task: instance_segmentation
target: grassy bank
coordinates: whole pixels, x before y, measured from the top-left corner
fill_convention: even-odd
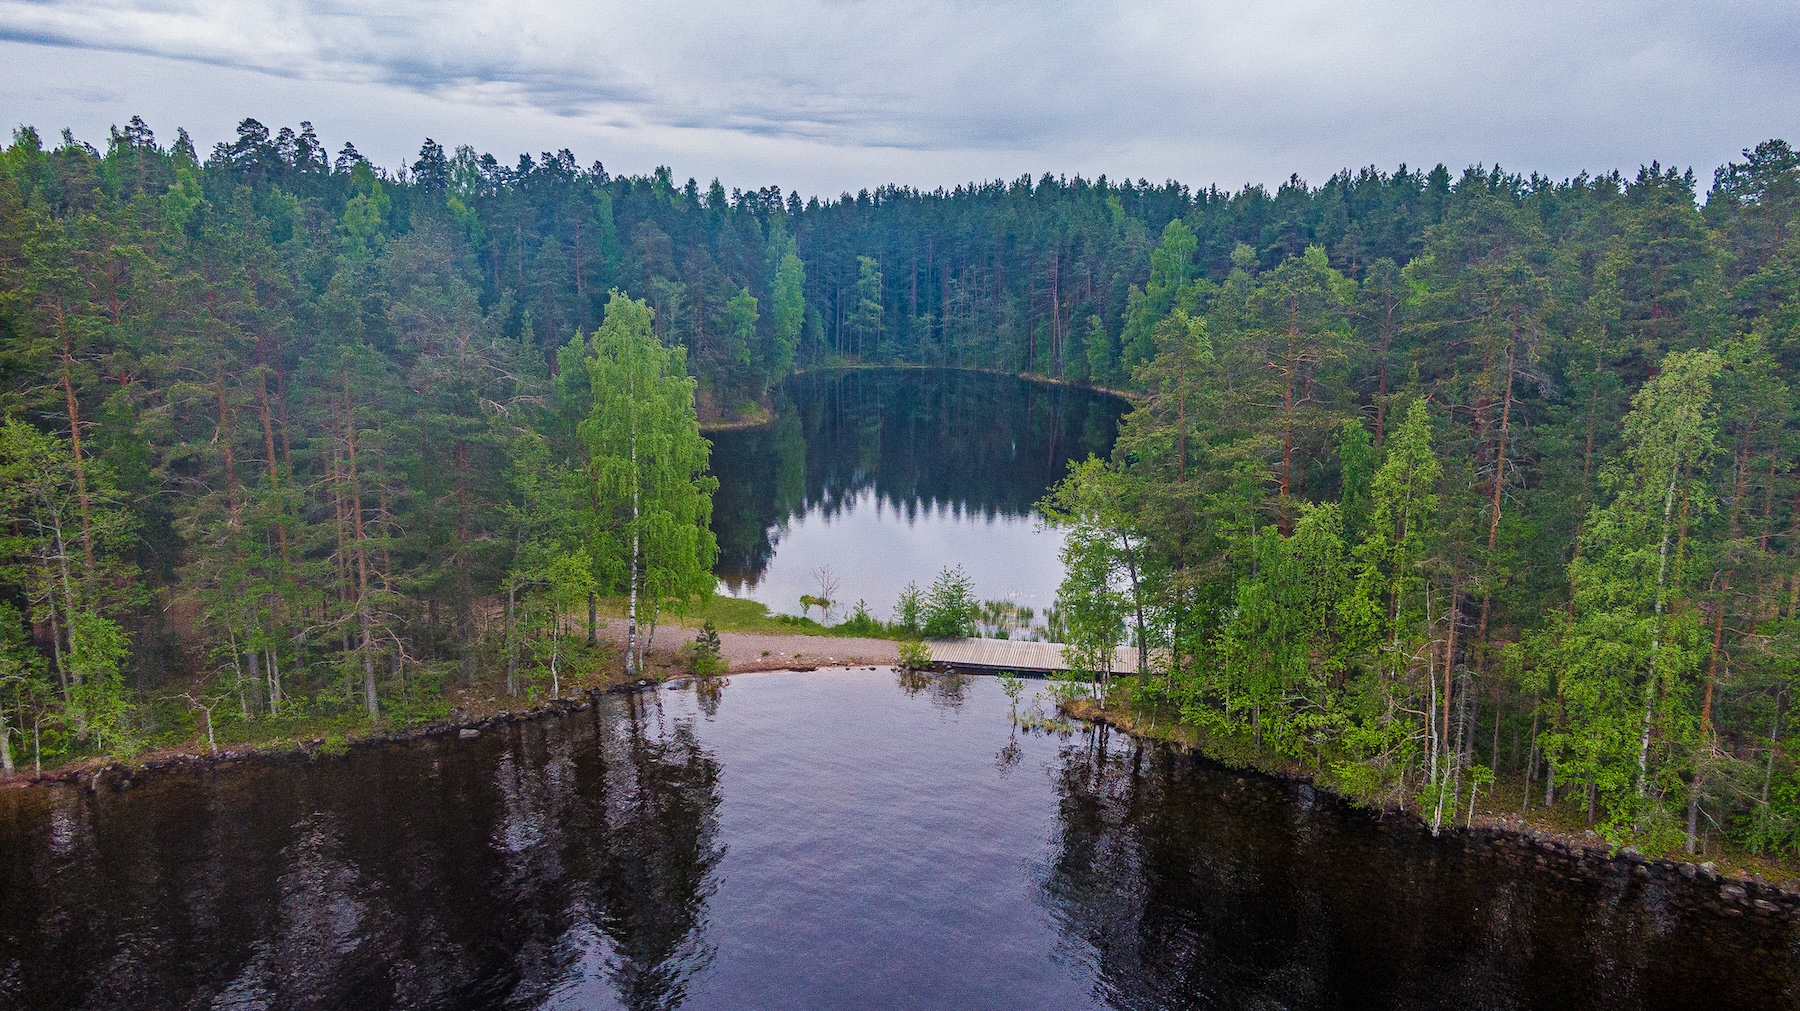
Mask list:
[[[665,610],[659,617],[659,626],[665,628],[698,629],[710,621],[716,631],[856,638],[877,638],[904,641],[918,638],[914,634],[877,620],[858,621],[854,617],[829,625],[812,618],[772,612],[765,603],[715,593],[710,599],[679,611]],[[625,617],[627,601],[622,597],[602,599],[599,613],[608,618],[621,619]]]

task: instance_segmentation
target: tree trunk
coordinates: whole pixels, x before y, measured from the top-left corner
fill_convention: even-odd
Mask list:
[[[68,547],[64,538],[60,514],[54,509],[49,512],[64,600],[63,619],[61,623],[64,630],[70,628],[76,605],[73,591],[68,559]],[[54,605],[50,608],[51,638],[54,664],[58,672],[61,691],[65,707],[72,705],[71,682],[79,684],[79,674],[72,677],[63,656],[62,641],[63,632],[58,630]]]
[[[82,531],[82,542],[87,570],[91,577],[95,568],[95,557],[91,529],[91,506],[86,477],[79,407],[72,381],[72,343],[59,299],[55,311],[63,340],[61,381],[65,394],[65,405],[69,420],[73,466],[76,479]]]
[[[1645,686],[1645,705],[1641,728],[1638,762],[1637,795],[1643,798],[1647,792],[1647,763],[1656,693],[1657,661],[1660,648],[1661,617],[1663,612],[1674,498],[1679,468],[1671,471],[1666,493],[1662,540],[1659,550],[1659,574],[1654,606],[1654,622],[1648,670]]]
[[[1443,728],[1443,739],[1440,747],[1447,757],[1452,745],[1452,699],[1453,689],[1452,678],[1456,663],[1460,615],[1460,585],[1459,576],[1453,575],[1451,586],[1445,661],[1443,675],[1441,709]],[[1445,769],[1445,778],[1449,777],[1449,768]]]
[[[1139,688],[1147,687],[1149,668],[1147,653],[1147,642],[1143,598],[1135,556],[1128,535],[1122,534],[1121,539],[1124,546],[1128,574],[1131,580],[1134,610],[1137,627],[1138,664],[1137,677]],[[1110,671],[1111,662],[1110,655],[1107,666]]]
[[[516,678],[518,659],[518,645],[515,640],[516,583],[509,575],[507,589],[507,601],[505,615],[504,639],[506,652],[506,690],[509,696],[516,695]]]
[[[585,330],[585,312],[586,308],[582,267],[582,250],[581,217],[579,208],[574,216],[574,285],[576,297],[577,327],[578,334]]]
[[[266,470],[272,491],[280,492],[280,470],[275,443],[272,414],[269,401],[266,378],[259,371],[257,388],[259,397],[259,413],[264,436],[267,465]],[[281,519],[275,525],[280,555],[284,566],[290,565],[287,533],[285,521],[286,510],[284,506],[280,511]]]
[[[270,716],[277,715],[282,699],[281,679],[276,652],[272,648],[266,651],[266,666],[268,682],[268,696]]]
[[[1530,740],[1526,764],[1527,775],[1523,792],[1521,810],[1522,814],[1528,809],[1532,785],[1539,758],[1537,740],[1540,715],[1536,699],[1534,695],[1533,708],[1533,716]]]
[[[1575,509],[1577,521],[1574,533],[1574,543],[1569,570],[1571,574],[1570,596],[1566,611],[1570,616],[1574,615],[1576,586],[1573,581],[1574,562],[1579,559],[1581,539],[1585,525],[1585,499],[1591,478],[1596,435],[1600,377],[1608,329],[1602,324],[1594,366],[1594,384],[1591,390],[1587,416],[1581,486],[1576,498]]]
[[[246,656],[248,663],[248,672],[247,683],[256,686],[257,690],[262,690],[262,674],[259,649],[253,645],[247,642]]]
[[[358,617],[361,636],[361,644],[363,667],[363,688],[365,709],[371,723],[375,723],[379,717],[379,710],[375,676],[372,624],[366,601],[359,601]],[[366,561],[361,566],[366,573]]]
[[[230,414],[225,392],[222,362],[215,359],[216,440],[222,448],[228,520],[235,527],[237,516],[234,452],[229,431]]]
[[[1381,330],[1380,355],[1374,441],[1376,446],[1381,446],[1384,442],[1385,430],[1385,420],[1388,404],[1389,360],[1394,323],[1393,317],[1396,303],[1391,301],[1386,311]]]
[[[1294,442],[1295,381],[1296,377],[1295,347],[1299,334],[1297,299],[1290,302],[1290,325],[1288,333],[1287,358],[1284,369],[1285,379],[1283,394],[1282,443],[1281,471],[1279,482],[1278,528],[1283,537],[1291,535],[1290,496],[1293,485],[1292,477]]]
[[[636,677],[639,671],[639,659],[637,653],[638,586],[640,539],[638,527],[639,511],[639,493],[636,460],[637,450],[634,418],[634,429],[631,435],[629,448],[632,486],[632,537],[629,573],[626,657],[626,671],[628,676]]]
[[[373,623],[369,608],[369,562],[364,529],[360,486],[358,480],[355,426],[349,382],[345,377],[345,425],[348,466],[347,482],[357,567],[357,611],[362,653],[364,705],[370,722],[375,723],[380,716],[375,677],[374,658]]]

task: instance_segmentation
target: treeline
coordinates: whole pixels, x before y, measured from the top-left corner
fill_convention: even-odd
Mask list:
[[[1030,373],[1106,387],[1128,386],[1137,366],[1155,354],[1150,329],[1171,307],[1179,285],[1202,275],[1222,281],[1236,265],[1269,268],[1317,244],[1339,268],[1359,277],[1379,259],[1404,264],[1420,251],[1425,228],[1439,220],[1450,200],[1452,175],[1441,165],[1430,171],[1342,171],[1316,189],[1294,177],[1273,192],[1254,184],[1232,194],[1213,188],[1195,192],[1179,183],[1030,176],[929,192],[892,186],[798,207],[796,233],[808,271],[808,299],[821,316],[800,352],[804,363],[851,359]],[[1162,232],[1177,219],[1184,225],[1179,244],[1167,247]],[[1566,188],[1578,199],[1590,183],[1583,178]]]
[[[1700,207],[1694,177],[1650,165],[1632,178],[1582,178],[1559,184],[1470,168],[1443,195],[1411,253],[1352,260],[1320,242],[1274,260],[1246,242],[1219,271],[1189,215],[1166,226],[1128,323],[1150,343],[1132,372],[1141,396],[1109,460],[1078,466],[1047,503],[1071,531],[1061,608],[1075,653],[1098,670],[1115,642],[1138,641],[1148,671],[1138,690],[1178,707],[1187,721],[1315,765],[1349,793],[1417,808],[1436,826],[1463,820],[1499,778],[1520,810],[1555,805],[1620,845],[1696,851],[1725,836],[1761,851],[1800,848],[1800,753],[1792,749],[1800,559],[1795,380],[1800,352],[1800,156],[1773,140],[1719,170]]]

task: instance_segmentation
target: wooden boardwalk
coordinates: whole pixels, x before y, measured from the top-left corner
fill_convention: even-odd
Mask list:
[[[1069,670],[1069,664],[1063,658],[1063,644],[1020,640],[967,638],[948,640],[928,640],[926,644],[930,650],[933,662],[960,669],[1045,674]],[[1135,673],[1138,662],[1136,647],[1121,647],[1115,651],[1113,673]]]

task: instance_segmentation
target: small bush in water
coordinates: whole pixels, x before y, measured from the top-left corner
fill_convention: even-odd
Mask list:
[[[900,664],[903,670],[914,671],[922,669],[932,662],[931,652],[928,646],[922,642],[903,642],[898,645]]]

